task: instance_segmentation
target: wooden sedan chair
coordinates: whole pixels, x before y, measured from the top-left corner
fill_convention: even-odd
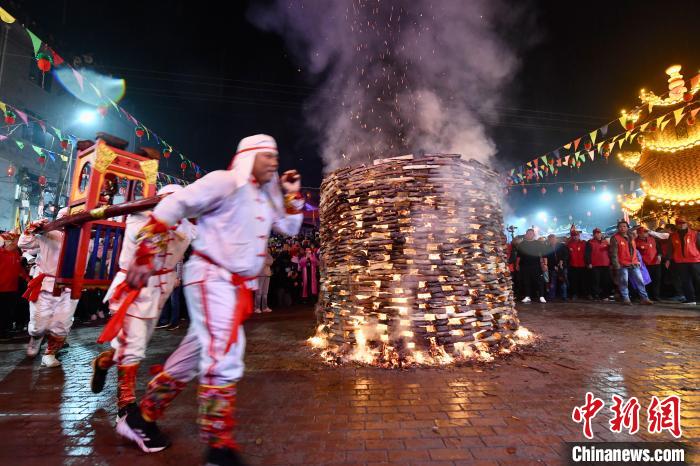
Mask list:
[[[84,289],[107,288],[118,271],[118,261],[125,230],[125,216],[106,219],[101,214],[105,207],[156,195],[159,151],[143,147],[137,154],[126,151],[127,141],[99,132],[95,141],[80,141],[77,145],[77,154],[68,203],[71,215],[88,211],[96,220],[74,225],[66,225],[63,245],[57,269],[56,286],[54,293],[59,293],[61,288],[70,287],[72,299],[78,299]]]

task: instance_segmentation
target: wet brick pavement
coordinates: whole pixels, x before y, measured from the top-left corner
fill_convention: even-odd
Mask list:
[[[584,441],[580,426],[571,420],[572,407],[582,404],[586,391],[591,391],[609,404],[594,420],[595,440],[628,440],[630,436],[611,433],[608,428],[610,396],[638,397],[642,406],[637,440],[668,440],[671,436],[646,433],[646,408],[651,396],[681,396],[683,440],[697,446],[700,438],[700,311],[659,306],[622,308],[616,305],[572,303],[522,306],[520,315],[523,324],[543,338],[538,347],[488,365],[396,371],[354,367],[333,368],[322,365],[303,344],[315,327],[310,309],[256,316],[248,325],[247,375],[239,385],[237,437],[250,464],[399,465],[494,465],[563,464],[563,441]],[[63,368],[39,369],[39,360],[26,360],[21,343],[0,344],[0,465],[200,465],[202,451],[195,425],[195,386],[190,386],[178,399],[161,425],[174,442],[173,448],[148,456],[117,436],[113,428],[115,375],[111,373],[105,392],[96,396],[89,391],[90,361],[101,348],[94,342],[99,329],[87,326],[73,331],[69,348],[62,352]],[[174,332],[158,330],[141,373],[139,389],[144,390],[149,365],[162,362],[184,334],[184,328]]]

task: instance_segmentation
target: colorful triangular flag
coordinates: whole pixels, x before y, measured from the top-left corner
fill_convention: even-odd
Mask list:
[[[592,144],[596,144],[595,143],[597,136],[597,130],[595,130],[589,133],[590,139]]]
[[[674,121],[675,119],[675,124],[678,125],[682,119],[685,108],[680,108],[673,111]]]
[[[42,43],[40,39],[33,33],[29,30],[25,29],[27,32],[29,36],[33,46],[34,51],[34,55],[36,56],[40,48]]]

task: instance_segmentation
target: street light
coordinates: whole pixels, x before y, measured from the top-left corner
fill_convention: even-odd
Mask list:
[[[546,212],[542,211],[541,211],[537,214],[537,218],[543,221],[545,221],[547,220],[547,216]]]
[[[605,193],[601,194],[600,198],[603,202],[608,203],[612,201],[612,195],[608,192],[603,192]]]
[[[90,125],[94,123],[97,119],[97,115],[95,111],[93,110],[84,110],[79,113],[78,120],[83,124]]]

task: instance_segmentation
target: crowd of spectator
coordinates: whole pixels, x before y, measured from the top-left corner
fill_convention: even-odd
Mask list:
[[[272,312],[272,308],[286,308],[298,304],[314,304],[318,297],[320,276],[319,243],[318,230],[311,230],[305,234],[292,237],[274,236],[270,238],[265,266],[258,278],[258,289],[255,294],[255,313]],[[29,274],[35,258],[29,254],[23,254],[17,246],[18,235],[7,231],[0,237],[0,339],[6,340],[15,336],[25,336],[29,317],[29,306],[27,300],[22,297],[29,279]],[[175,289],[164,307],[157,327],[172,330],[179,328],[183,320],[187,318],[187,310],[182,287],[182,263],[177,266],[178,283]],[[104,290],[92,289],[82,293],[74,318],[79,323],[103,323],[108,317],[107,304],[103,303]]]
[[[641,225],[631,229],[627,221],[619,221],[615,233],[606,238],[599,227],[593,230],[593,237],[587,241],[582,240],[580,232],[572,228],[568,237],[560,238],[553,234],[537,238],[534,229],[529,229],[524,236],[515,237],[508,247],[509,266],[512,273],[516,297],[525,304],[534,300],[544,303],[554,299],[568,300],[578,299],[612,301],[617,300],[624,304],[629,304],[636,299],[641,304],[649,304],[662,299],[692,305],[696,305],[696,293],[700,291],[700,238],[695,230],[691,229],[685,219],[679,217],[675,223],[651,231]]]

